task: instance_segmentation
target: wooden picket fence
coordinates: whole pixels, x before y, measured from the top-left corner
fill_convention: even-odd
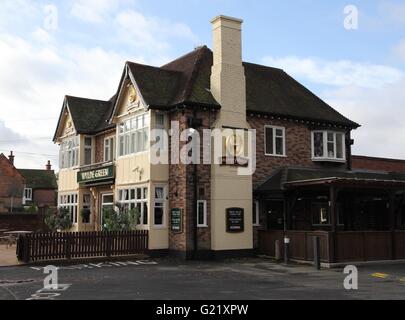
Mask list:
[[[17,243],[17,256],[19,260],[26,263],[42,261],[67,260],[78,259],[127,256],[147,253],[148,247],[148,231],[138,231],[104,232],[72,232],[50,233],[35,233],[20,236]]]

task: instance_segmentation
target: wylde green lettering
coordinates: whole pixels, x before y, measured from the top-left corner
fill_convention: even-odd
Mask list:
[[[81,172],[78,173],[78,182],[88,182],[106,179],[115,177],[114,176],[113,171],[113,167],[108,167],[100,169],[99,169]]]

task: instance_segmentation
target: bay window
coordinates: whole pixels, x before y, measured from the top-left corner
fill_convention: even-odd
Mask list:
[[[265,154],[271,156],[284,156],[286,155],[285,144],[285,127],[265,126]]]
[[[70,168],[78,166],[79,150],[79,138],[80,137],[76,136],[75,137],[69,138],[63,141],[60,146],[60,168],[63,169]]]
[[[149,116],[148,112],[125,121],[119,125],[118,138],[118,152],[119,156],[122,156],[139,153],[147,150],[148,148]]]
[[[315,160],[331,160],[344,161],[346,157],[345,154],[345,134],[341,132],[329,131],[312,131],[312,158]]]

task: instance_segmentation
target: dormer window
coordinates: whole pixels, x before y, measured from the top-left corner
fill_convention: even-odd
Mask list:
[[[312,159],[315,161],[342,161],[342,162],[346,160],[345,137],[345,133],[332,131],[322,130],[312,131]]]

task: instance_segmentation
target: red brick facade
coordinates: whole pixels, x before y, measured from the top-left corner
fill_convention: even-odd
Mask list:
[[[11,206],[11,203],[13,203],[13,207],[17,208],[22,206],[22,201],[25,179],[8,159],[7,157],[0,153],[0,212],[7,212]]]
[[[177,208],[183,209],[183,230],[180,234],[170,231],[169,242],[169,249],[174,251],[189,252],[194,249],[194,227],[196,219],[195,182],[195,169],[197,180],[197,194],[200,200],[207,200],[207,214],[208,228],[198,228],[197,233],[197,247],[199,251],[210,250],[211,246],[210,220],[211,176],[211,166],[202,164],[194,165],[186,165],[181,163],[179,164],[171,164],[169,168],[169,197],[170,209]],[[194,114],[190,111],[175,111],[170,116],[170,121],[179,121],[180,132],[190,127],[187,122],[189,118],[202,119],[202,125],[198,130],[202,139],[203,134],[203,129],[209,129],[215,120],[215,113],[208,111],[199,111]],[[202,163],[203,151],[203,146],[201,142],[200,158]],[[186,143],[187,142],[180,142],[180,151]],[[201,189],[203,189],[203,195],[199,195]]]
[[[35,189],[37,190],[33,190],[33,202],[34,202],[36,206],[55,206],[57,202],[57,195],[56,190],[42,189]]]
[[[280,167],[285,166],[323,167],[327,166],[340,167],[346,168],[346,164],[322,164],[311,160],[311,129],[307,124],[295,121],[271,119],[271,117],[265,116],[258,116],[250,115],[247,119],[252,128],[256,130],[256,171],[253,177],[253,182],[254,188],[262,183],[271,175],[273,171]],[[286,148],[286,157],[268,156],[265,155],[265,134],[264,130],[265,126],[277,126],[285,128]],[[346,148],[350,151],[350,145]]]
[[[396,172],[405,172],[405,160],[390,159],[362,156],[356,156],[352,155],[352,169],[369,170],[375,171]]]

